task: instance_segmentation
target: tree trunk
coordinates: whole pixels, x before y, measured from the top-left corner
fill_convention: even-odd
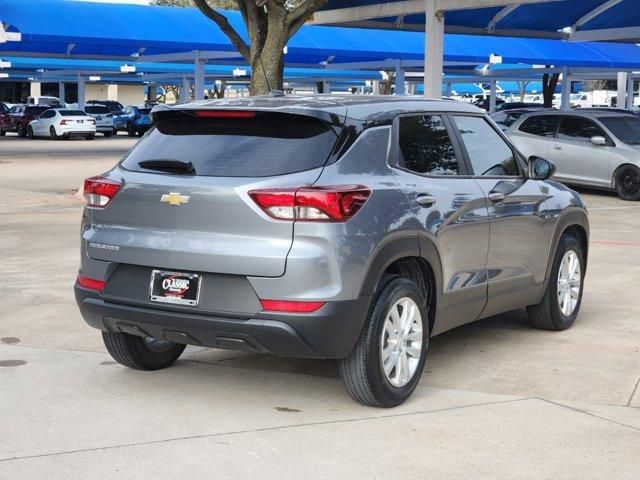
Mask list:
[[[560,75],[557,73],[550,75],[546,73],[543,76],[543,82],[542,86],[543,90],[543,100],[544,98],[543,106],[546,108],[552,108],[553,104],[553,96],[555,92],[559,79]]]

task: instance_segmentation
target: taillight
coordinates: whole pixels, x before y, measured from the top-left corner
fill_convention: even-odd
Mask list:
[[[92,119],[93,120],[88,120],[89,123],[95,125],[96,121]]]
[[[82,276],[78,276],[77,280],[79,285],[85,288],[101,292],[104,287],[106,282]]]
[[[343,185],[341,186],[326,186],[256,190],[248,192],[250,196],[270,217],[282,220],[290,220],[324,222],[345,222],[355,215],[363,206],[371,194],[371,190],[361,185]]]
[[[69,120],[64,119],[60,121],[60,125],[67,125],[69,121]]]
[[[289,301],[281,300],[260,300],[263,310],[268,311],[288,313],[311,313],[319,310],[326,302]]]
[[[102,208],[106,206],[119,190],[121,186],[121,183],[98,176],[89,178],[84,181],[84,197],[89,207],[95,207]]]

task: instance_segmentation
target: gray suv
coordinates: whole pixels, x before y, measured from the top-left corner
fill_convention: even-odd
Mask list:
[[[133,369],[153,370],[171,366],[188,344],[296,357],[339,359],[339,372],[351,396],[364,404],[389,407],[407,400],[420,379],[431,337],[466,323],[525,306],[534,327],[561,331],[573,325],[580,307],[587,256],[589,227],[586,210],[577,192],[550,180],[553,164],[536,157],[525,160],[481,110],[467,104],[398,97],[318,96],[220,100],[153,109],[154,128],[108,173],[85,180],[84,191],[87,202],[82,221],[82,259],[74,294],[85,321],[101,330],[107,349],[116,361]]]

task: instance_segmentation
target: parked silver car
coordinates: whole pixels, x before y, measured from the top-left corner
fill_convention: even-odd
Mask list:
[[[455,327],[524,306],[535,328],[564,331],[575,322],[580,306],[587,259],[589,226],[584,204],[577,193],[549,178],[554,166],[541,158],[524,159],[482,111],[468,104],[397,97],[317,96],[221,100],[154,108],[152,129],[110,172],[85,180],[84,191],[87,202],[82,221],[81,264],[74,292],[83,317],[90,325],[103,331],[105,346],[115,360],[133,369],[152,370],[168,367],[180,356],[186,344],[269,353],[283,356],[339,359],[339,372],[352,397],[364,404],[389,407],[400,404],[414,391],[423,370],[430,338]]]
[[[603,111],[577,111],[565,112],[548,110],[524,115],[507,130],[507,135],[520,151],[527,156],[540,156],[552,161],[556,167],[555,179],[567,183],[615,190],[622,200],[640,200],[640,119],[637,115]]]

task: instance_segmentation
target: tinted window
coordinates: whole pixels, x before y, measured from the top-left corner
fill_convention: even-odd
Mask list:
[[[63,116],[87,116],[85,112],[81,110],[59,110],[60,114]]]
[[[0,111],[3,113],[5,113],[9,111],[8,107],[5,104],[1,103],[0,104]]]
[[[55,116],[56,112],[53,110],[47,110],[39,117],[45,119],[49,118],[53,118]]]
[[[139,162],[151,160],[175,160],[192,163],[198,175],[237,177],[262,177],[287,174],[312,169],[325,164],[338,137],[331,126],[311,117],[278,113],[256,113],[252,118],[207,118],[184,112],[160,112],[156,117],[156,127],[140,141],[122,163],[123,168],[138,171],[148,171],[139,166]]]
[[[506,123],[508,118],[507,114],[503,114],[498,114],[494,115],[491,117],[494,122],[498,124],[507,125],[507,123]]]
[[[599,120],[621,141],[628,144],[640,144],[640,118],[628,116],[622,116],[618,117],[600,117]]]
[[[560,139],[589,142],[592,136],[603,136],[606,138],[605,132],[592,121],[586,118],[567,116],[562,117],[558,131],[558,138]]]
[[[151,112],[151,108],[144,108],[142,109],[138,109],[138,111],[140,114],[147,115]]]
[[[525,120],[519,128],[520,131],[538,136],[549,137],[553,137],[556,129],[558,118],[557,116],[539,115],[541,116],[533,116]]]
[[[412,116],[410,117],[401,117],[399,125],[399,144],[403,159],[403,166],[412,171],[423,174],[446,175],[457,175],[459,171],[456,155],[450,138],[441,117],[437,116]]]
[[[38,116],[44,112],[49,109],[48,105],[47,107],[26,107],[25,110],[25,115],[29,115]]]
[[[85,107],[85,111],[86,113],[95,114],[107,114],[109,113],[109,109],[105,106],[87,106]]]
[[[453,116],[454,120],[460,133],[475,175],[500,176],[515,176],[519,174],[513,152],[509,146],[483,117]]]

